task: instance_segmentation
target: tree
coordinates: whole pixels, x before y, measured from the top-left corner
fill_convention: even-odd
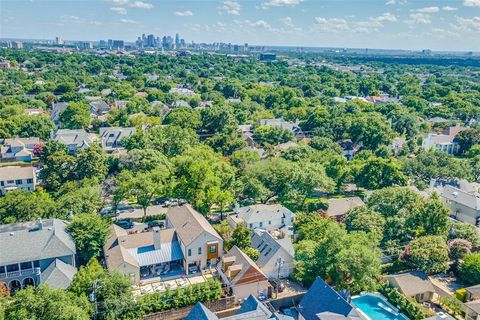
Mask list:
[[[407,181],[407,177],[401,172],[399,164],[395,160],[372,157],[362,164],[355,178],[357,186],[372,190],[379,189],[395,185],[405,185]]]
[[[163,166],[169,169],[169,170],[173,170],[172,165],[166,156],[159,151],[151,149],[134,149],[129,151],[126,155],[120,158],[120,168],[128,170],[135,172],[141,171],[146,172],[154,170],[157,166]]]
[[[269,144],[272,145],[276,145],[290,141],[294,140],[294,136],[293,132],[287,129],[284,129],[278,126],[270,126],[266,125],[264,126],[260,126],[254,129],[253,138],[254,140],[264,146]]]
[[[455,142],[457,142],[460,148],[459,150],[461,154],[468,152],[472,147],[473,146],[477,144],[480,144],[480,128],[474,128],[472,129],[468,129],[460,132],[455,138]]]
[[[206,146],[191,148],[181,156],[174,159],[176,170],[175,174],[178,182],[175,188],[175,193],[190,202],[197,209],[204,214],[208,213],[214,204],[221,207],[227,203],[233,201],[232,194],[232,190],[234,179],[234,169],[225,159],[220,157],[210,148]]]
[[[414,215],[409,223],[411,224],[410,229],[415,230],[417,235],[431,235],[446,236],[449,228],[449,216],[450,210],[444,205],[439,196],[435,192],[430,199],[423,201],[424,205],[418,207]]]
[[[72,215],[76,215],[82,213],[98,214],[104,206],[104,197],[100,185],[93,183],[87,180],[81,181],[69,181],[62,185],[56,192],[56,208],[57,216],[65,219]]]
[[[243,171],[247,166],[256,162],[260,161],[260,157],[259,153],[254,150],[245,149],[243,150],[238,150],[232,153],[231,160],[232,165],[236,167],[239,171]]]
[[[107,172],[107,163],[106,165],[107,158],[103,150],[99,145],[93,144],[86,149],[79,152],[76,171],[78,179],[91,178],[95,178],[101,181],[106,176]]]
[[[40,172],[40,178],[44,181],[45,185],[48,190],[55,190],[59,188],[63,183],[76,179],[77,159],[62,150],[49,155],[45,154],[40,156],[42,164],[44,165],[43,169]],[[47,147],[47,143],[44,148]]]
[[[100,319],[133,319],[138,317],[130,316],[131,312],[135,312],[136,309],[131,290],[131,283],[130,279],[115,271],[108,272],[102,268],[96,259],[92,259],[86,266],[82,266],[78,272],[76,273],[68,290],[78,296],[83,297],[89,296],[93,291],[94,283],[96,288],[95,292],[95,296],[97,300],[98,310],[97,314]]]
[[[432,179],[445,179],[466,178],[469,174],[469,169],[466,161],[462,159],[458,159],[444,152],[438,151],[423,151],[418,153],[416,157],[408,159],[404,161],[404,173],[417,181],[421,181],[425,184],[429,184]]]
[[[458,263],[459,260],[463,260],[464,256],[471,253],[472,249],[472,244],[467,240],[458,238],[452,240],[448,242],[449,255],[451,259]]]
[[[38,189],[36,192],[31,191],[15,190],[9,192],[4,196],[0,198],[0,223],[4,224],[31,221],[41,218],[51,218],[55,217],[55,203],[51,196],[42,189]]]
[[[478,249],[480,246],[480,235],[475,226],[470,224],[456,221],[452,223],[450,227],[450,231],[448,237],[450,239],[464,239],[468,241],[472,244],[473,249]]]
[[[458,271],[460,278],[466,283],[470,285],[475,285],[480,284],[480,253],[471,253],[464,256],[464,260],[460,265]]]
[[[407,249],[406,258],[407,262],[411,264],[415,268],[419,269],[428,274],[443,272],[447,270],[448,266],[448,249],[444,238],[439,236],[424,236],[410,242]]]
[[[352,122],[349,132],[352,141],[363,144],[364,147],[373,151],[381,145],[389,145],[393,136],[392,131],[388,123],[382,115],[377,113],[368,113],[356,117]]]
[[[346,228],[348,232],[361,231],[372,234],[376,238],[380,241],[383,237],[385,222],[385,218],[379,213],[371,209],[366,206],[360,206],[350,210],[346,213],[344,221]]]
[[[232,235],[231,246],[237,246],[239,249],[244,250],[252,247],[251,230],[251,229],[245,227],[243,224],[239,223],[233,231]]]
[[[88,107],[85,103],[75,102],[70,102],[65,110],[61,112],[59,117],[59,121],[64,128],[73,129],[79,129],[86,128],[90,123],[90,111]]]
[[[170,157],[180,155],[188,149],[188,148],[198,144],[199,137],[193,129],[180,127],[175,125],[171,125],[164,127],[155,127],[149,130],[146,137],[146,147],[157,150]]]
[[[191,108],[187,107],[179,107],[172,110],[166,115],[164,120],[164,124],[170,125],[174,125],[178,126],[182,128],[187,128],[195,130],[199,128],[201,124],[201,120],[200,115],[197,111]]]
[[[77,296],[70,292],[60,289],[52,289],[45,285],[41,285],[37,287],[30,286],[23,290],[18,291],[13,298],[12,303],[7,303],[5,309],[5,319],[14,320],[34,319],[43,320],[56,319],[65,320],[69,319],[84,320],[89,320],[93,313],[93,309],[86,296]]]
[[[71,222],[68,227],[70,233],[77,247],[79,257],[83,263],[87,263],[90,259],[98,257],[101,253],[105,242],[109,232],[110,221],[97,214],[82,213],[73,217]]]

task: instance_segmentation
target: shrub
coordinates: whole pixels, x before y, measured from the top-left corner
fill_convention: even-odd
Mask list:
[[[454,316],[461,315],[462,313],[462,308],[461,303],[457,298],[448,296],[443,296],[445,297],[440,297],[439,302],[440,306],[446,311]]]
[[[379,290],[392,304],[396,306],[411,319],[416,320],[421,320],[426,318],[431,315],[430,311],[413,300],[408,298],[402,294],[395,288],[391,288],[385,283],[383,283]]]
[[[466,302],[467,294],[467,290],[463,288],[462,289],[456,290],[454,294],[454,297],[458,299],[458,300],[462,302]]]
[[[458,270],[460,278],[466,283],[470,285],[480,284],[480,253],[473,253],[465,255],[464,260],[460,265]]]

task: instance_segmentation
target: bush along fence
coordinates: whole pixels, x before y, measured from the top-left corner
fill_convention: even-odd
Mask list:
[[[174,290],[168,290],[162,293],[156,293],[146,294],[138,298],[137,299],[137,305],[143,314],[150,314],[176,308],[180,308],[192,305],[198,302],[204,302],[216,300],[220,298],[222,293],[221,284],[218,280],[208,280],[207,282],[192,285],[187,287]]]
[[[388,300],[409,318],[413,320],[423,320],[434,313],[422,306],[415,301],[413,301],[402,294],[395,288],[391,288],[385,283],[381,285],[379,290]]]

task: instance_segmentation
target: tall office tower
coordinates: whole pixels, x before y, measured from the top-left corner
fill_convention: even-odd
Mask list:
[[[155,38],[153,34],[149,34],[147,37],[146,42],[146,47],[152,48],[156,46],[155,39]]]
[[[180,44],[180,38],[178,33],[176,33],[175,38],[175,47],[178,48],[179,48]]]

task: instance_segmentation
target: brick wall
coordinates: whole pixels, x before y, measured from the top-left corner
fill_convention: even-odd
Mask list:
[[[145,316],[141,319],[146,320],[177,320],[184,319],[189,313],[193,306],[184,307],[156,313]],[[210,310],[214,312],[222,311],[230,308],[234,307],[236,301],[234,296],[228,297],[217,300],[204,303],[205,306]]]

